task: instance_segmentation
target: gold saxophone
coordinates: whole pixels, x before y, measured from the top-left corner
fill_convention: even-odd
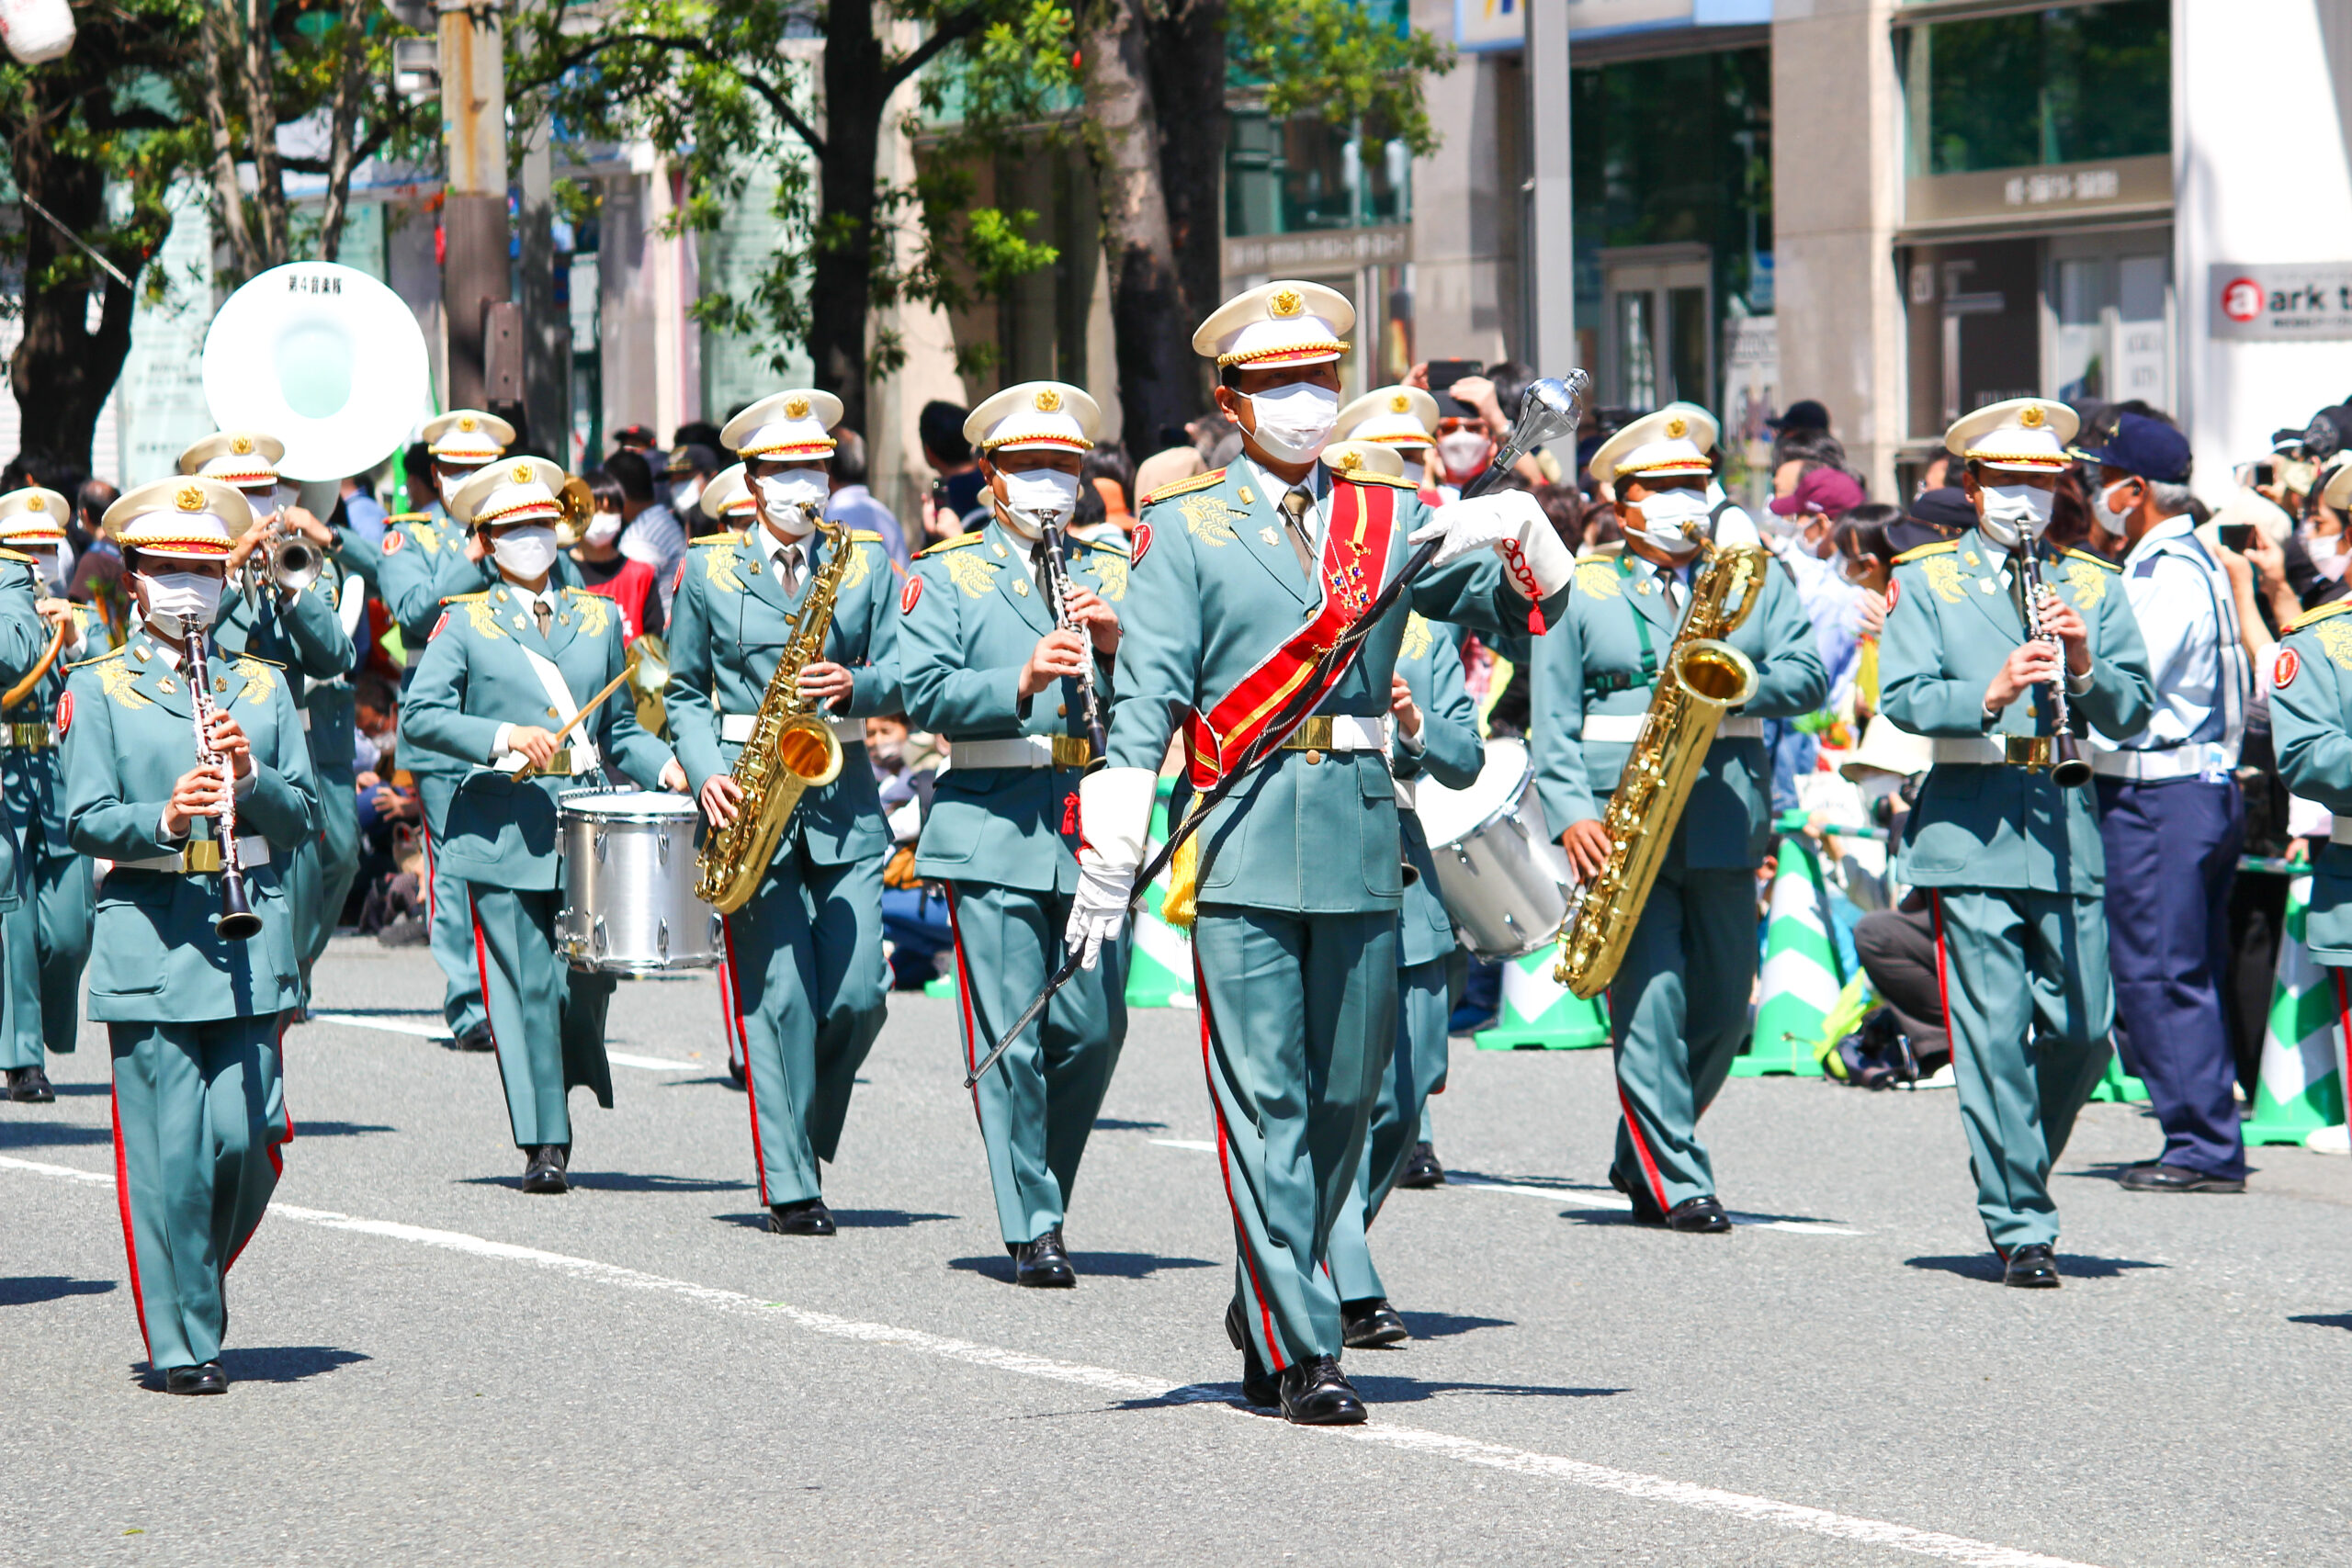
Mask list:
[[[764,691],[752,732],[730,773],[743,795],[733,818],[724,826],[711,825],[698,853],[695,896],[724,914],[732,914],[749,901],[765,875],[789,816],[807,788],[832,783],[842,768],[842,751],[831,727],[801,696],[798,679],[805,666],[820,658],[842,582],[854,554],[846,526],[823,522],[813,506],[803,510],[828,542],[828,558],[812,581],[793,624],[793,633]]]
[[[1658,675],[1644,724],[1601,820],[1611,845],[1601,873],[1577,893],[1564,926],[1553,978],[1584,999],[1606,990],[1620,965],[1718,727],[1725,713],[1753,697],[1759,677],[1753,662],[1725,639],[1742,625],[1760,601],[1770,558],[1761,547],[1723,548],[1702,541],[1705,564],[1693,581],[1691,602]]]

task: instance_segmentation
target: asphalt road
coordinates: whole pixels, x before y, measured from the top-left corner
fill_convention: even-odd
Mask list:
[[[2258,1564],[2346,1562],[2352,1285],[2343,1263],[2352,1161],[2266,1150],[2245,1198],[2133,1196],[2110,1173],[2157,1146],[2137,1109],[2093,1106],[2061,1168],[2064,1291],[2001,1290],[1974,1219],[1952,1095],[1869,1095],[1814,1082],[1735,1080],[1708,1122],[1727,1202],[1751,1221],[1725,1238],[1634,1228],[1604,1182],[1614,1108],[1603,1054],[1456,1054],[1436,1131],[1457,1185],[1396,1195],[1372,1240],[1414,1341],[1347,1359],[1374,1419],[1348,1432],[1300,1430],[1238,1405],[1238,1360],[1218,1326],[1233,1264],[1192,1013],[1138,1011],[1069,1224],[1081,1287],[1035,1293],[1011,1285],[945,1003],[896,997],[828,1189],[843,1227],[834,1239],[775,1238],[760,1229],[743,1098],[725,1079],[714,983],[701,975],[623,986],[614,1007],[616,1111],[575,1097],[574,1193],[523,1197],[492,1062],[436,1044],[438,984],[424,955],[344,940],[321,970],[322,1006],[364,1022],[315,1022],[288,1035],[288,1098],[298,1126],[276,1208],[232,1278],[228,1397],[175,1400],[146,1388],[112,1186],[103,1031],[53,1064],[54,1107],[0,1106],[0,1561],[10,1563],[1216,1562]]]

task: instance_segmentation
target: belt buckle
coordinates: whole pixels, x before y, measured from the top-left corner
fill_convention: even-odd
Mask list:
[[[2004,738],[2005,760],[2010,765],[2021,767],[2030,772],[2047,772],[2052,762],[2052,743],[2051,738],[2040,736],[2008,736]]]
[[[1091,741],[1084,738],[1057,735],[1050,738],[1053,765],[1057,769],[1084,770],[1093,761]]]
[[[186,874],[216,874],[221,869],[220,843],[216,840],[208,839],[193,840],[181,851],[181,872]]]
[[[1314,715],[1306,719],[1284,741],[1285,750],[1329,750],[1332,744],[1334,723],[1330,715]]]

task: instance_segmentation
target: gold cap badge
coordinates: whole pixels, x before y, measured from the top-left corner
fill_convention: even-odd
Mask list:
[[[1686,420],[1679,416],[1669,420],[1665,427],[1666,435],[1670,439],[1681,439],[1687,434],[1689,427]]]
[[[1285,319],[1298,315],[1303,308],[1303,299],[1298,291],[1291,289],[1282,289],[1272,295],[1269,306],[1271,315],[1275,318]]]
[[[787,418],[800,419],[808,416],[810,407],[809,401],[806,397],[796,395],[786,400],[784,411]]]
[[[44,498],[38,493],[27,499],[26,511],[39,513],[46,511],[46,502]]]
[[[204,503],[204,494],[199,486],[188,485],[176,491],[175,503],[181,512],[194,513],[200,511]]]
[[[2038,406],[2029,406],[2019,412],[2018,420],[2020,426],[2029,429],[2037,429],[2044,424],[2046,417],[2041,408]]]
[[[240,456],[249,455],[253,450],[253,443],[249,437],[240,434],[232,438],[231,448],[232,454]]]
[[[1392,396],[1389,405],[1392,412],[1401,413],[1408,412],[1411,406],[1409,398],[1407,394],[1400,392]]]
[[[477,421],[472,415],[464,415],[459,418],[457,423],[458,429],[463,432],[472,433],[477,427]]]
[[[1341,471],[1351,471],[1363,467],[1363,454],[1352,450],[1340,452],[1338,456],[1338,466]]]
[[[516,463],[511,470],[512,481],[518,484],[526,484],[533,481],[533,470],[528,463]]]
[[[1039,412],[1051,413],[1057,412],[1062,406],[1062,399],[1057,390],[1048,388],[1036,392],[1033,400],[1035,409]]]

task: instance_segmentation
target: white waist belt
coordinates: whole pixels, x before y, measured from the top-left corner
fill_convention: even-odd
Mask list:
[[[2006,764],[2007,758],[2007,749],[2002,739],[1987,738],[1934,738],[1931,742],[1932,761],[1937,765],[1955,764],[1996,766]]]
[[[1647,714],[1588,715],[1583,721],[1580,739],[1584,741],[1631,745],[1637,741]],[[1755,716],[1733,715],[1722,720],[1716,731],[1717,739],[1762,739],[1764,720]]]
[[[1091,749],[1086,739],[1039,735],[1003,739],[953,741],[949,754],[955,770],[994,769],[1045,769],[1058,766],[1068,769],[1083,768],[1091,761]]]
[[[112,868],[116,870],[139,870],[177,873],[218,869],[218,848],[214,840],[193,840],[188,851],[164,856],[113,861]],[[237,842],[242,866],[248,868],[268,863],[271,858],[268,840],[259,835],[239,835]],[[191,866],[187,862],[192,855],[210,861],[209,865]]]
[[[1384,751],[1389,743],[1386,716],[1317,715],[1309,716],[1284,739],[1283,749],[1336,751]]]
[[[2172,748],[2143,750],[2092,750],[2091,758],[2094,773],[2100,776],[2143,782],[2169,781],[2203,775],[2210,761],[2217,772],[2226,772],[2233,764],[2228,749],[2194,742]]]
[[[721,714],[718,732],[722,741],[737,744],[748,743],[753,734],[757,717],[756,714]],[[864,718],[827,716],[825,720],[840,741],[864,744]]]

